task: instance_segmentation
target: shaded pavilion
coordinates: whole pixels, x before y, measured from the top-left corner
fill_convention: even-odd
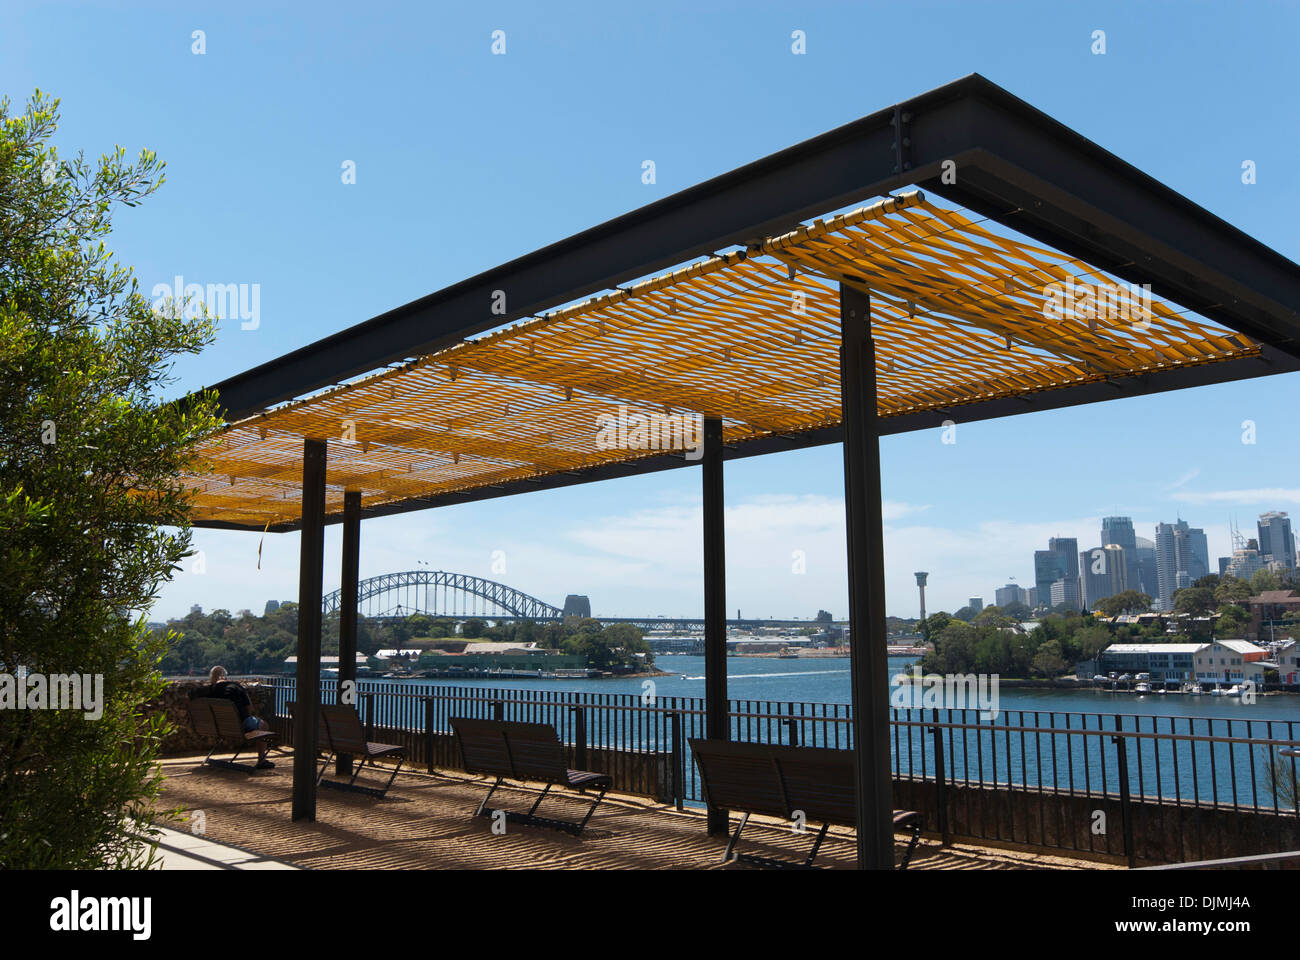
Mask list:
[[[829,443],[843,443],[851,623],[852,735],[857,765],[859,866],[893,866],[879,442],[882,435],[1300,370],[1300,267],[976,74],[806,141],[342,331],[215,385],[228,425],[202,446],[192,475],[196,527],[301,532],[293,819],[314,819],[324,524],[343,523],[340,681],[354,668],[359,537],[361,519],[696,465],[702,474],[707,736],[728,738],[722,471],[726,460]],[[699,425],[699,435],[641,447],[635,424]],[[634,424],[610,444],[610,417]],[[710,811],[709,830],[726,831],[726,811]]]

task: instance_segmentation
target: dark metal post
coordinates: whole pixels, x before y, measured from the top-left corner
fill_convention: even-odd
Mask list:
[[[1134,838],[1132,818],[1128,763],[1127,758],[1127,739],[1122,736],[1112,736],[1111,740],[1117,746],[1117,761],[1120,792],[1121,817],[1124,845],[1130,869],[1136,866],[1136,852],[1134,848]]]
[[[316,777],[317,729],[320,698],[320,668],[325,498],[326,441],[307,438],[304,442],[303,462],[301,535],[293,773],[292,816],[293,821],[316,819]]]
[[[671,742],[671,760],[673,772],[673,798],[676,809],[680,811],[684,809],[685,779],[685,744],[682,738],[682,716],[680,712],[675,711],[669,714]]]
[[[574,715],[574,759],[575,767],[580,770],[587,770],[587,742],[586,709],[580,705],[571,708]]]
[[[434,757],[434,702],[432,697],[424,697],[423,701],[425,717],[425,734],[426,766],[427,772],[433,773],[435,768]]]
[[[361,493],[357,491],[345,491],[344,498],[340,600],[338,694],[338,703],[344,703],[344,690],[350,687],[354,704],[356,692],[357,610],[359,564],[359,541],[361,510]],[[336,774],[347,777],[352,775],[352,755],[341,754],[337,757]]]
[[[935,725],[932,729],[934,740],[933,748],[935,761],[936,783],[937,822],[942,844],[947,845],[949,840],[946,770],[946,762],[943,735],[943,728],[939,726],[939,712],[936,707],[933,714]]]
[[[884,596],[883,540],[875,350],[870,334],[870,301],[866,292],[841,284],[841,383],[851,644],[852,729],[856,763],[857,853],[859,869],[890,869],[894,866],[888,700],[889,689]]]
[[[706,733],[707,739],[730,740],[729,709],[726,676],[726,632],[724,499],[722,448],[722,421],[716,418],[706,418],[703,427],[703,564],[704,598]],[[709,835],[726,835],[728,831],[728,811],[709,807],[707,827]]]
[[[374,729],[375,721],[375,704],[373,692],[368,692],[363,694],[359,694],[359,700],[364,701],[364,720],[365,734],[367,741],[372,741],[375,737]]]

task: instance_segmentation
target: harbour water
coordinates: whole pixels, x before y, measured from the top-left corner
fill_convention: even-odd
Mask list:
[[[1209,717],[1248,720],[1300,720],[1300,698],[1295,695],[1258,696],[1252,705],[1237,697],[1192,696],[1178,694],[1144,695],[1095,689],[1086,684],[1079,690],[1002,687],[999,697],[999,710],[1017,712],[1117,714],[1169,717]],[[847,704],[851,701],[848,658],[783,659],[748,657],[727,658],[728,694],[733,699],[768,701]],[[398,687],[414,683],[452,686],[640,695],[645,692],[645,678],[568,679],[492,678],[475,680],[367,680],[366,686],[391,684]],[[656,695],[666,697],[702,697],[704,693],[704,657],[675,655],[659,657],[657,666],[670,674],[654,678]],[[891,675],[909,671],[918,657],[889,657]]]

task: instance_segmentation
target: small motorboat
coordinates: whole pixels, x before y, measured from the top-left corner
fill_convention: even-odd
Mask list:
[[[1147,694],[1151,692],[1150,684],[1146,682],[1138,682],[1134,688],[1134,692],[1138,694]]]

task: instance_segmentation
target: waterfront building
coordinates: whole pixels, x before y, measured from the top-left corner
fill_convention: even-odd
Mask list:
[[[1252,680],[1257,683],[1262,683],[1266,650],[1240,639],[1202,642],[1139,644],[1118,643],[1109,645],[1098,655],[1099,673],[1149,673],[1153,682],[1178,681],[1194,681],[1202,683],[1231,684]]]
[[[1263,662],[1265,651],[1245,641],[1223,640],[1205,644],[1194,656],[1195,680],[1202,683],[1233,684],[1251,680],[1257,684],[1262,683],[1264,669]],[[1247,659],[1248,653],[1261,655]]]
[[[1265,559],[1274,561],[1283,569],[1293,569],[1297,566],[1295,541],[1287,513],[1272,511],[1260,515],[1257,523],[1259,552]]]
[[[1134,675],[1141,672],[1150,673],[1153,682],[1192,680],[1194,669],[1194,656],[1206,645],[1202,643],[1116,643],[1108,646],[1097,656],[1098,672],[1102,674],[1110,673]]]
[[[1280,682],[1286,684],[1300,684],[1300,641],[1288,638],[1275,648],[1275,658],[1278,668]]]

